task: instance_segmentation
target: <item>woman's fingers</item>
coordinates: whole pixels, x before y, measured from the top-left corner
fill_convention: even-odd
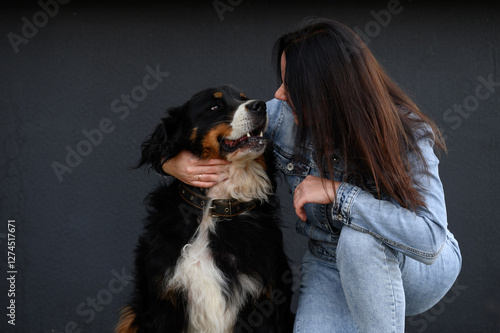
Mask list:
[[[192,179],[189,183],[190,184],[197,187],[204,188],[208,188],[213,186],[227,179],[227,172],[222,171],[216,171],[217,170],[218,170],[218,168],[214,169],[212,167],[211,172],[215,170],[216,172],[204,173],[203,172],[196,174],[192,176],[191,175]]]
[[[168,170],[172,172],[170,174],[189,185],[202,188],[209,188],[227,179],[227,166],[231,162],[219,159],[210,159],[204,160],[198,158],[188,151],[182,151],[173,159],[167,162],[168,164]]]
[[[205,159],[207,160],[198,159],[198,165],[201,166],[221,166],[231,164],[228,161],[219,159]],[[196,157],[193,158],[196,159]]]
[[[303,221],[307,219],[304,207],[305,204],[310,203],[327,204],[333,202],[335,199],[336,187],[341,183],[331,181],[327,179],[322,178],[309,175],[296,187],[294,194],[294,205],[295,211],[299,218]]]

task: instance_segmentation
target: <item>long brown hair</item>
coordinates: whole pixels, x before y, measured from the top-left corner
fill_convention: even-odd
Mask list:
[[[446,150],[445,144],[437,127],[388,76],[365,44],[351,29],[337,22],[323,19],[318,19],[308,22],[298,30],[287,34],[278,39],[274,47],[273,58],[280,85],[282,76],[280,63],[283,52],[286,62],[284,84],[288,94],[288,99],[298,117],[297,150],[301,145],[309,128],[315,144],[315,158],[318,165],[322,166],[326,162],[328,171],[333,175],[333,155],[339,152],[343,158],[346,173],[360,173],[374,182],[378,198],[383,193],[396,201],[403,207],[415,210],[420,206],[425,206],[422,195],[417,190],[418,186],[411,177],[410,151],[414,153],[427,170],[427,165],[417,144],[417,132],[434,138],[437,149]]]

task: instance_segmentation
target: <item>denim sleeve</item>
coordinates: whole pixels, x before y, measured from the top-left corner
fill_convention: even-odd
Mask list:
[[[415,157],[411,156],[413,163],[412,177],[420,186],[415,186],[423,197],[427,207],[421,207],[414,212],[404,208],[394,202],[377,199],[371,194],[354,185],[342,182],[338,189],[336,197],[336,203],[332,208],[332,218],[355,229],[372,234],[386,244],[416,260],[426,264],[432,264],[438,257],[445,242],[447,233],[447,218],[443,187],[438,174],[438,167],[439,161],[433,150],[434,141],[430,138],[423,138],[419,140],[419,146],[428,166],[428,173]]]

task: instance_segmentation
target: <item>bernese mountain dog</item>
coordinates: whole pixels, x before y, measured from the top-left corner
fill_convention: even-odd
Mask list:
[[[290,310],[293,277],[283,247],[282,234],[279,223],[273,164],[267,141],[263,136],[268,121],[265,102],[250,99],[230,85],[202,90],[183,105],[167,110],[167,115],[142,145],[142,155],[139,166],[147,165],[161,174],[162,163],[186,149],[201,159],[217,158],[230,161],[227,167],[228,178],[209,189],[196,188],[175,180],[163,184],[146,198],[148,213],[144,233],[139,238],[135,260],[135,286],[131,301],[123,310],[116,329],[117,333],[146,332],[203,332],[218,333],[241,332],[292,332],[293,316]]]

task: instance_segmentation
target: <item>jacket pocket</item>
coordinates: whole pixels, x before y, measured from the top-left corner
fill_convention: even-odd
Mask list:
[[[286,152],[279,147],[275,145],[274,148],[276,163],[279,169],[283,174],[285,179],[293,192],[298,185],[309,173],[311,167],[307,164],[297,161],[293,161],[291,153]]]

